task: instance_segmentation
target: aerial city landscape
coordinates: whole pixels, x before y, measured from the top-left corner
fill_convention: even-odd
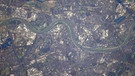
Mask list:
[[[0,0],[0,76],[135,76],[135,0]]]

